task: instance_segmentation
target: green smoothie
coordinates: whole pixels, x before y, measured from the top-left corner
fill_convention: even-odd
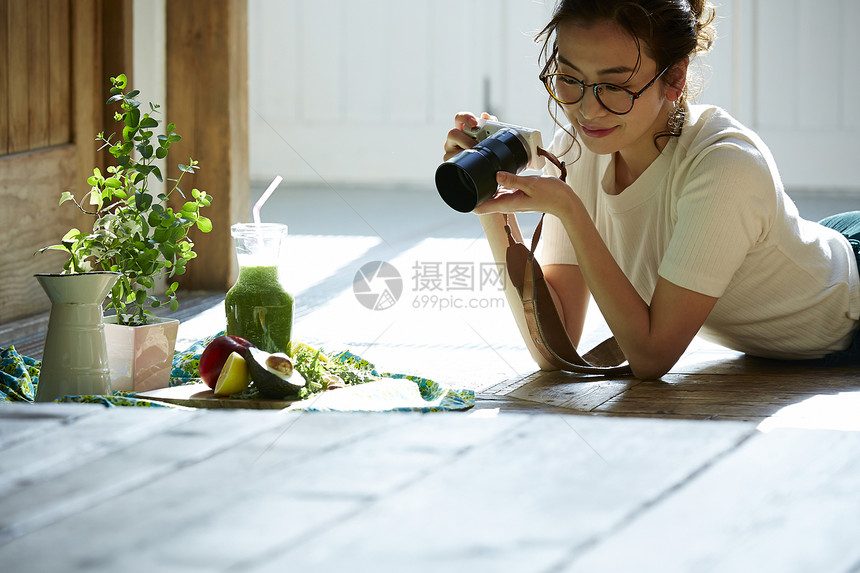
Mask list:
[[[225,304],[228,334],[240,336],[250,341],[258,348],[270,353],[281,352],[288,352],[293,318],[294,298],[285,291],[278,278],[278,268],[274,266],[252,266],[240,268],[238,280],[226,295]]]

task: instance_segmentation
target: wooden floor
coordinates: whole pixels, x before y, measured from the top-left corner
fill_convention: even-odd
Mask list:
[[[459,310],[427,305],[415,275],[429,263],[478,264],[489,256],[478,237],[431,219],[425,228],[406,221],[397,233],[360,234],[362,224],[383,231],[385,222],[367,213],[356,229],[303,229],[301,220],[291,231],[297,338],[330,350],[347,348],[391,372],[412,373],[477,392],[477,406],[465,412],[429,414],[302,413],[281,411],[121,408],[70,404],[0,405],[0,571],[37,571],[219,571],[230,572],[321,571],[587,572],[602,571],[860,572],[860,374],[856,368],[825,369],[821,364],[753,359],[697,340],[670,373],[657,382],[536,372],[506,308],[491,304],[497,294],[476,289],[467,294],[480,308]],[[396,306],[383,312],[362,308],[351,291],[356,269],[367,261],[391,261],[403,274],[404,290]],[[182,293],[180,347],[224,328],[223,293]],[[0,326],[0,347],[14,343],[23,354],[39,357],[48,314]],[[598,342],[607,332],[593,311],[587,326],[587,342]]]
[[[660,417],[723,420],[762,421],[789,407],[817,397],[854,393],[860,396],[860,367],[826,368],[816,362],[784,362],[759,359],[726,350],[691,353],[667,375],[656,381],[643,381],[628,377],[617,378],[585,377],[563,372],[538,372],[501,383],[484,391],[485,394],[533,402],[575,412],[627,416],[656,416]]]
[[[503,409],[507,412],[524,412],[582,413],[622,416],[745,421],[762,422],[778,414],[807,418],[813,416],[828,427],[834,416],[846,423],[839,401],[860,397],[860,366],[826,368],[818,361],[777,361],[754,358],[697,340],[671,372],[658,381],[643,381],[630,377],[596,377],[564,372],[545,372],[534,370],[506,378],[502,373],[471,377],[472,381],[451,379],[454,357],[439,376],[449,384],[471,387],[477,391],[477,409]],[[47,322],[47,313],[5,325],[0,331],[0,348],[13,343],[22,354],[40,358]],[[184,321],[219,313],[224,296],[220,292],[183,293],[181,312],[172,314]],[[401,340],[400,344],[382,353],[383,361],[395,354],[427,355],[410,372],[434,378],[433,349],[423,350],[420,341]],[[467,352],[470,365],[493,357],[491,347],[479,352],[472,348]],[[214,333],[221,327],[217,325],[196,328],[199,333]],[[465,370],[467,364],[461,364],[454,372]],[[802,405],[810,401],[817,402],[808,408]],[[860,426],[860,409],[855,424]],[[186,335],[189,342],[198,338]]]
[[[764,432],[754,423],[514,412],[492,408],[463,413],[316,414],[242,410],[175,410],[66,404],[0,406],[0,560],[4,572],[273,572],[277,571],[472,572],[696,572],[704,571],[853,572],[860,570],[860,431],[779,429]]]
[[[611,379],[538,371],[525,350],[506,305],[498,304],[501,293],[474,283],[470,291],[421,288],[430,271],[455,265],[476,272],[492,260],[475,218],[450,211],[435,196],[411,195],[405,202],[401,193],[354,189],[348,197],[327,188],[305,193],[296,191],[274,196],[266,206],[291,226],[288,244],[293,292],[297,298],[294,337],[329,350],[349,349],[388,371],[421,375],[452,386],[473,388],[479,395],[479,407],[527,412],[546,411],[624,416],[753,421],[760,422],[777,414],[818,408],[829,399],[860,392],[860,367],[827,369],[815,362],[782,362],[752,358],[696,339],[677,365],[661,380],[644,382],[627,377]],[[402,274],[403,292],[395,307],[375,312],[359,305],[352,291],[356,270],[369,261],[389,261]],[[180,292],[180,311],[167,314],[181,319],[180,347],[224,328],[223,293],[217,292]],[[48,317],[47,313],[0,326],[0,348],[13,343],[25,355],[40,358]],[[610,334],[595,307],[591,307],[582,345],[589,348]],[[453,309],[453,302],[477,302],[481,308]],[[526,235],[538,218],[520,216]],[[326,203],[330,218],[320,219],[318,204]],[[827,409],[816,416],[828,418]],[[414,212],[422,213],[416,223]]]

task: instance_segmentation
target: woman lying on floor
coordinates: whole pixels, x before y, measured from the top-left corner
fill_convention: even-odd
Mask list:
[[[590,295],[596,303],[638,378],[660,378],[674,365],[696,335],[751,355],[784,359],[842,359],[860,357],[860,311],[860,212],[845,214],[816,223],[803,220],[784,191],[772,155],[760,138],[719,108],[687,102],[687,72],[690,58],[709,49],[714,38],[712,5],[703,0],[562,0],[541,35],[545,65],[541,79],[566,120],[549,149],[567,163],[566,183],[549,166],[541,177],[498,173],[499,194],[475,208],[497,261],[505,261],[505,213],[546,212],[540,260],[552,295],[571,341],[579,343]],[[463,130],[478,123],[475,115],[461,112],[445,143],[445,160],[476,144]],[[549,369],[518,316],[526,344],[541,367]],[[510,217],[515,237],[523,241],[514,219]],[[521,305],[511,305],[521,315]]]

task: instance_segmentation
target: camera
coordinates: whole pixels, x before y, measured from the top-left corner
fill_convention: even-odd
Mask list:
[[[540,131],[519,126],[481,119],[476,127],[464,131],[478,142],[473,148],[465,150],[440,165],[436,170],[435,179],[437,190],[442,198],[451,208],[464,213],[472,211],[477,206],[493,196],[497,190],[496,175],[500,170],[516,174],[528,169],[540,170],[543,166],[544,158],[538,154],[537,149],[542,145]]]

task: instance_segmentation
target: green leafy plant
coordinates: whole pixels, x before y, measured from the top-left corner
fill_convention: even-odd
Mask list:
[[[181,140],[174,124],[167,124],[165,134],[156,136],[153,130],[161,124],[155,117],[160,106],[149,103],[149,112],[141,113],[137,89],[126,92],[127,78],[122,74],[111,79],[112,85],[107,105],[119,103],[120,110],[113,117],[122,127],[121,136],[114,141],[115,133],[106,138],[103,132],[96,137],[116,160],[116,165],[109,166],[104,176],[97,167],[87,181],[91,187],[86,206],[67,191],[61,194],[60,205],[70,200],[83,212],[94,217],[91,233],[73,228],[62,238],[60,244],[48,246],[39,251],[58,250],[70,255],[64,266],[64,273],[79,273],[98,270],[119,272],[120,276],[108,297],[106,308],[116,310],[118,324],[145,325],[151,310],[167,303],[173,311],[178,308],[176,293],[179,283],[171,281],[162,298],[151,293],[157,279],[184,274],[188,262],[197,256],[187,232],[194,226],[204,233],[212,230],[212,222],[200,214],[201,209],[210,205],[213,197],[197,189],[192,189],[190,198],[186,198],[179,186],[183,177],[199,169],[197,161],[189,159],[188,164],[179,164],[179,179],[168,179],[167,191],[155,195],[149,189],[150,176],[163,183],[164,177],[155,160],[165,160],[171,145]],[[186,200],[178,210],[170,206],[169,202],[174,193]]]

